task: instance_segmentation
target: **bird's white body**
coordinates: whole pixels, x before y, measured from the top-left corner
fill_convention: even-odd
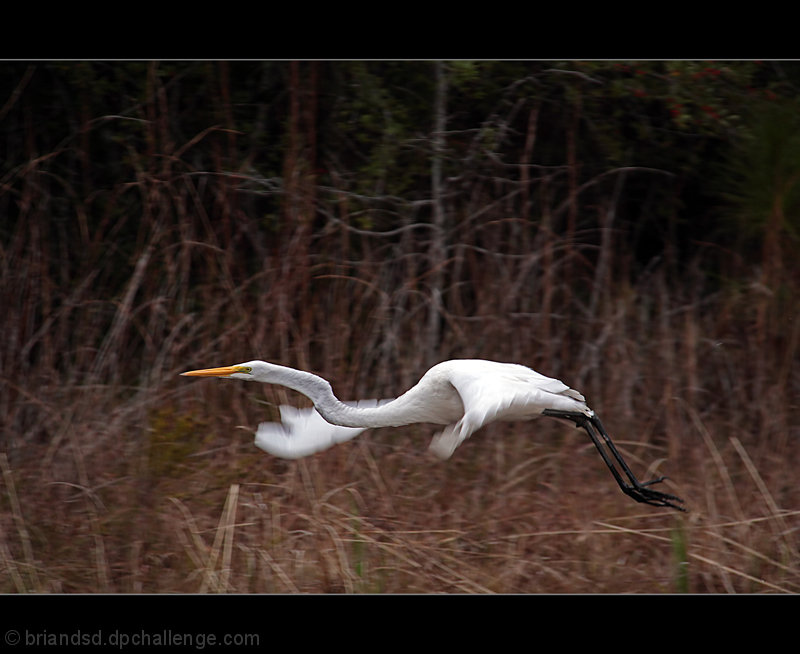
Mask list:
[[[256,434],[256,446],[281,458],[300,458],[350,439],[369,428],[394,427],[416,423],[449,425],[434,437],[430,449],[441,458],[449,458],[457,447],[474,432],[486,424],[499,420],[527,420],[537,417],[547,408],[593,415],[582,395],[558,380],[544,376],[523,365],[483,360],[465,359],[444,361],[430,368],[416,385],[397,398],[389,400],[365,400],[350,403],[338,401],[327,381],[313,374],[261,361],[251,361],[235,366],[224,376],[284,385],[308,396],[317,410],[280,407],[282,423],[261,423]]]

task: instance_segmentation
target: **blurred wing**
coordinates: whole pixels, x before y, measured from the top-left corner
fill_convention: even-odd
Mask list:
[[[299,409],[292,406],[280,405],[281,423],[260,423],[255,435],[255,445],[269,454],[286,459],[298,459],[329,448],[336,444],[350,440],[367,429],[344,427],[328,423],[313,407]],[[392,400],[364,400],[356,402],[345,402],[349,405],[364,408],[373,408]]]

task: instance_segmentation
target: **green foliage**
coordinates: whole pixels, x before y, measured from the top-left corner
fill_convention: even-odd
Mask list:
[[[431,120],[430,105],[432,98],[433,66],[429,63],[400,64],[389,62],[354,62],[335,71],[339,82],[336,94],[330,97],[332,121],[327,124],[326,137],[332,140],[324,149],[325,163],[341,176],[352,179],[352,191],[377,196],[414,196],[419,190],[419,182],[428,175],[429,165],[424,139]]]
[[[776,212],[780,217],[776,226],[790,241],[796,247],[800,232],[800,105],[797,100],[758,102],[756,111],[751,107],[747,131],[738,141],[725,169],[726,175],[724,196],[734,208],[735,225],[744,243],[760,242]]]
[[[690,589],[689,586],[689,568],[688,543],[688,537],[686,531],[685,526],[682,522],[671,530],[671,538],[673,553],[673,559],[675,567],[674,590],[679,593],[688,593]]]

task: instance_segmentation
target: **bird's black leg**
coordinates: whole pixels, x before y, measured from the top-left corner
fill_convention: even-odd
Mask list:
[[[542,414],[552,417],[565,419],[574,422],[576,426],[584,428],[594,444],[623,492],[638,502],[658,506],[663,506],[685,511],[683,507],[677,505],[672,502],[683,503],[683,500],[673,495],[653,490],[647,487],[666,479],[662,477],[645,482],[639,482],[628,466],[608,435],[599,419],[595,414],[588,416],[580,412],[562,411],[547,409]],[[619,465],[627,480],[620,473],[614,461]],[[595,432],[595,428],[599,431],[602,441]]]

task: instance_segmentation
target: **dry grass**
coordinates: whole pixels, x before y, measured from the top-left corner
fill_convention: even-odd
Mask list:
[[[275,416],[275,404],[305,400],[282,389],[207,380],[190,383],[177,376],[181,370],[261,357],[309,367],[331,378],[343,398],[400,392],[425,369],[416,351],[399,358],[423,304],[402,314],[390,311],[401,291],[389,292],[377,278],[355,286],[352,275],[320,291],[306,326],[281,310],[286,298],[273,290],[250,294],[263,280],[261,273],[239,282],[215,269],[218,285],[196,284],[205,297],[181,299],[170,274],[143,275],[135,264],[118,303],[102,303],[81,280],[23,339],[5,344],[2,401],[7,432],[2,463],[0,592],[467,593],[793,593],[800,590],[797,394],[797,370],[784,362],[796,356],[797,332],[758,331],[740,311],[754,302],[745,290],[686,302],[661,279],[650,278],[599,303],[599,315],[570,323],[563,316],[545,359],[535,341],[543,316],[507,318],[495,304],[508,301],[479,287],[493,276],[473,274],[482,309],[458,316],[450,312],[442,354],[524,361],[583,390],[641,478],[667,473],[669,491],[685,498],[691,511],[686,515],[634,504],[620,493],[583,433],[550,421],[490,427],[477,434],[447,464],[432,461],[425,451],[431,431],[421,426],[373,432],[304,461],[286,462],[269,458],[251,445],[256,423]],[[23,283],[20,302],[11,302],[5,319],[12,325],[30,305]],[[157,257],[158,231],[142,247]],[[344,303],[344,314],[325,309],[325,302]],[[98,309],[110,326],[104,334],[98,325]],[[173,264],[175,247],[160,246]],[[179,308],[203,300],[195,312]],[[281,343],[296,343],[282,356]]]
[[[175,378],[167,409],[148,413],[147,405],[163,406],[164,398],[129,399],[144,406],[126,408],[102,389],[93,391],[92,410],[76,408],[61,443],[31,444],[13,467],[3,456],[3,562],[0,591],[12,592],[461,593],[794,593],[800,589],[797,531],[800,522],[795,453],[754,440],[741,421],[708,416],[676,399],[649,413],[628,416],[609,399],[606,422],[640,476],[669,474],[668,490],[685,498],[691,511],[686,515],[634,504],[618,490],[582,432],[545,420],[524,424],[492,426],[477,434],[447,463],[436,462],[424,452],[430,432],[422,427],[377,431],[306,460],[287,462],[269,458],[252,446],[252,427],[270,411],[262,403],[276,391],[214,381],[188,385]],[[671,421],[679,431],[667,433],[663,426]]]

